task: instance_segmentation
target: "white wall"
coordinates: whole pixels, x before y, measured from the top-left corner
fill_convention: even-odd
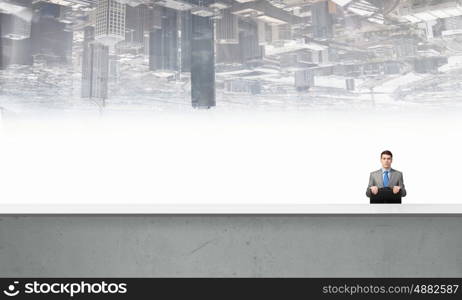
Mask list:
[[[1,191],[0,204],[37,203],[183,203],[303,203],[316,204],[343,203],[368,203],[365,193],[369,172],[380,168],[379,155],[382,150],[390,149],[395,155],[393,167],[403,172],[408,195],[402,202],[409,203],[462,203],[462,198],[455,196],[460,185],[462,121],[458,113],[414,113],[394,111],[378,113],[373,110],[366,112],[265,112],[231,113],[221,110],[210,110],[179,113],[161,113],[130,118],[111,116],[95,119],[32,121],[19,120],[4,122],[0,132],[0,175]]]

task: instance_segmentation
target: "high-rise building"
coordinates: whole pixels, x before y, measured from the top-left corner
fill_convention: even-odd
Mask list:
[[[258,44],[261,45],[266,45],[267,43],[266,35],[267,29],[267,24],[264,22],[259,20],[258,22],[257,20],[257,28]]]
[[[41,60],[49,64],[58,63],[70,63],[72,55],[72,48],[73,32],[67,30],[66,24],[61,22],[58,19],[61,6],[47,3],[41,3],[40,8],[32,20],[31,34],[32,52],[36,61]]]
[[[180,48],[181,70],[183,72],[190,72],[191,68],[191,49],[192,27],[192,15],[190,11],[181,11],[180,14],[180,23],[181,21],[180,28],[181,28],[180,35],[181,35],[180,42]]]
[[[221,18],[216,21],[215,31],[216,33],[216,43],[221,44],[235,44],[239,43],[239,39],[238,16],[231,13],[231,9],[224,9],[221,14]]]
[[[140,5],[136,7],[126,6],[125,39],[123,45],[124,47],[133,48],[142,48],[144,44],[144,26],[145,24],[144,20],[144,16],[147,12],[147,7]]]
[[[149,64],[150,70],[165,70],[178,71],[178,27],[177,12],[173,9],[162,7],[162,14],[161,29],[153,29],[150,33],[150,40],[149,49],[150,53],[149,60]]]
[[[232,43],[218,43],[216,46],[216,59],[217,63],[224,63],[228,64],[239,63],[246,63],[252,61],[264,59],[264,44],[259,35],[260,31],[257,22],[252,20],[245,20],[243,19],[238,21],[239,27],[239,35],[238,44]]]
[[[191,94],[192,106],[196,108],[209,108],[216,105],[215,94],[215,74],[214,35],[214,29],[213,22],[210,18],[193,15],[192,20],[191,57]]]
[[[49,2],[43,1],[39,1],[34,7],[34,9],[40,17],[45,18],[59,18],[59,17],[61,13],[61,9],[63,6],[56,3]]]
[[[314,38],[325,39],[331,38],[333,35],[333,18],[329,10],[329,1],[320,1],[318,2],[314,2],[311,7],[312,34]]]
[[[92,74],[92,61],[91,48],[90,44],[94,41],[94,37],[95,31],[93,26],[88,26],[84,28],[83,52],[82,57],[82,69],[81,92],[81,98],[91,98],[91,88],[92,80],[91,82]]]
[[[144,24],[145,31],[150,31],[154,29],[159,29],[161,28],[163,9],[164,8],[160,6],[156,6],[154,7],[149,9],[145,11],[145,15]]]
[[[163,64],[162,63],[162,30],[160,29],[153,29],[149,34],[149,70],[154,71],[161,69],[162,69]]]
[[[143,49],[143,53],[145,57],[149,59],[149,32],[144,32]]]
[[[94,27],[89,26],[84,29],[83,56],[82,70],[81,97],[84,98],[88,98],[107,99],[108,93],[109,63],[109,47],[99,43],[94,40],[94,36],[95,32]]]
[[[258,28],[257,23],[250,21],[240,21],[240,28],[242,29],[239,34],[239,42],[241,50],[241,55],[243,62],[247,62],[251,60],[261,60],[264,56],[264,46],[259,45]]]
[[[30,38],[31,34],[31,18],[32,16],[31,3],[23,0],[21,1],[0,1],[0,70],[11,64],[31,65],[33,62],[31,47],[31,42]]]
[[[0,36],[0,70],[4,69],[4,63],[3,52],[4,54],[3,47],[3,41],[1,40],[3,40]],[[0,32],[1,30],[1,15],[3,14],[0,14]]]
[[[119,2],[115,0],[99,0],[97,6],[96,11],[95,38],[98,42],[107,46],[113,46],[117,43],[125,39],[125,33],[126,28],[125,24],[126,14],[126,5]]]

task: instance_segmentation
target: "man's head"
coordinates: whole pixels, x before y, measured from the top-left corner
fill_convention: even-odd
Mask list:
[[[382,166],[385,169],[389,169],[391,166],[392,161],[393,157],[392,153],[388,150],[386,150],[382,152],[380,158]]]

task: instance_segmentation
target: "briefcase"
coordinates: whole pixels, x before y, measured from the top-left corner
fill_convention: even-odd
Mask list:
[[[377,195],[371,194],[370,201],[371,204],[382,203],[395,203],[400,204],[401,202],[401,192],[397,193],[399,194],[394,194],[392,188],[388,187],[383,187],[385,188],[379,188]]]

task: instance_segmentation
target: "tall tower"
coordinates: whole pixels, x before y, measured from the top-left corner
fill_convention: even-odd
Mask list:
[[[264,52],[265,48],[259,44],[258,29],[257,23],[253,21],[243,21],[243,19],[240,23],[240,28],[243,30],[239,32],[239,37],[241,52],[241,56],[244,63],[253,60],[258,60],[264,58]]]
[[[216,30],[216,43],[223,44],[239,44],[239,40],[238,15],[232,14],[230,9],[224,9],[222,12],[221,18],[216,21],[215,32]]]
[[[321,2],[316,2],[312,4],[311,8],[312,28],[312,33],[314,38],[327,39],[333,37],[333,18],[329,10],[329,1],[319,1]]]
[[[31,47],[31,42],[30,38],[31,34],[31,19],[32,15],[31,4],[24,1],[0,1],[0,70],[10,64],[18,64],[31,65],[33,62]]]
[[[126,26],[125,41],[125,46],[129,48],[139,48],[143,47],[144,43],[144,35],[145,15],[147,12],[148,8],[143,5],[140,5],[136,7],[126,6],[126,21],[125,28]]]
[[[3,46],[2,39],[0,36],[0,70],[4,69],[3,58]],[[0,35],[2,31],[2,24],[1,26],[2,18],[2,14],[0,14]]]
[[[95,40],[104,45],[113,47],[116,43],[125,39],[125,27],[126,9],[126,5],[114,0],[99,0],[96,10],[95,39]]]
[[[190,11],[182,11],[180,19],[181,22],[180,27],[181,29],[180,34],[181,34],[180,43],[181,72],[190,72],[191,68],[191,48],[192,26],[192,15]]]
[[[150,42],[149,49],[150,53],[149,62],[150,70],[165,70],[178,71],[178,28],[177,17],[178,13],[172,9],[163,7],[162,11],[161,28],[153,29],[150,33]]]
[[[192,18],[191,56],[191,94],[192,106],[195,108],[210,108],[216,105],[215,95],[215,70],[214,47],[214,29],[213,22],[210,18],[193,15]]]
[[[109,47],[94,41],[94,35],[95,29],[89,25],[84,31],[83,55],[82,72],[82,83],[81,98],[88,98],[107,99],[108,93],[109,63]]]

